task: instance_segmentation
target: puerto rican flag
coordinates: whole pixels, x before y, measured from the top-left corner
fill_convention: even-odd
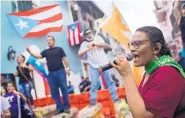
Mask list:
[[[21,12],[18,12],[7,14],[8,18],[13,26],[21,37],[21,38],[36,37],[40,37],[45,35],[49,33],[50,32],[61,32],[61,31],[63,27],[63,18],[60,7],[58,4],[53,4],[55,5],[52,5],[41,7],[37,9],[30,10]]]
[[[70,46],[73,46],[81,43],[80,34],[80,22],[76,21],[78,22],[76,22],[72,24],[67,26],[68,34],[68,42]]]
[[[29,53],[25,50],[22,54],[25,58],[25,63],[31,64],[35,72],[39,74],[43,80],[44,85],[45,89],[45,93],[46,95],[50,95],[51,94],[50,92],[49,83],[48,85],[48,81],[47,77],[48,79],[48,73],[49,75],[48,71],[41,62],[42,61],[34,57]],[[39,53],[40,51],[40,50],[37,46],[33,45],[32,44],[29,48],[33,50],[34,50],[34,51]]]

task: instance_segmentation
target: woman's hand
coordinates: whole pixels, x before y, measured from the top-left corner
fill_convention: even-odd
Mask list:
[[[27,101],[27,99],[22,93],[15,90],[14,89],[13,93],[20,97],[25,101]]]
[[[116,68],[121,75],[122,77],[123,75],[123,77],[132,75],[132,71],[128,61],[124,55],[120,55],[116,56],[115,60],[117,64],[117,65],[111,62],[110,61],[110,65],[111,65]]]
[[[14,91],[12,92],[18,96],[20,96],[21,93],[16,91],[15,89]]]
[[[14,76],[18,76],[18,73],[16,72],[13,73]]]

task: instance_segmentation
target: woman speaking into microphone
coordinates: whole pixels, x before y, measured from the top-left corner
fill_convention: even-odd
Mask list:
[[[138,67],[144,66],[145,70],[145,73],[138,89],[133,76],[130,65],[125,57],[121,55],[117,56],[115,60],[117,64],[111,63],[110,64],[117,69],[123,78],[125,89],[127,101],[132,113],[135,118],[159,118],[163,117],[168,118],[185,118],[185,74],[181,66],[176,63],[172,58],[169,50],[165,43],[164,37],[162,31],[156,27],[150,26],[146,26],[140,28],[136,30],[135,35],[134,33],[133,38],[129,44],[129,48],[133,56],[133,61],[135,66]]]

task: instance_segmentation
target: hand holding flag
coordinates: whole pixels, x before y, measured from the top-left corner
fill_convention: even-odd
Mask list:
[[[27,50],[26,51],[29,53],[30,53],[30,51],[29,47],[25,49]]]
[[[95,43],[90,43],[92,44],[87,45],[87,48],[90,50],[92,50],[95,45],[93,44]]]

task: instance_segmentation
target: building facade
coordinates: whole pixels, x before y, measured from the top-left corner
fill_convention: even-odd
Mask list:
[[[8,47],[11,46],[16,52],[16,56],[22,53],[28,46],[32,45],[36,45],[42,50],[44,50],[47,46],[47,36],[34,38],[29,38],[23,39],[18,35],[16,31],[10,23],[6,15],[13,12],[29,10],[32,9],[42,6],[54,4],[59,4],[61,8],[61,11],[63,15],[63,29],[61,32],[49,33],[49,35],[55,36],[56,40],[56,45],[62,47],[66,53],[70,63],[70,67],[73,72],[76,73],[80,73],[82,74],[81,66],[81,62],[77,54],[79,47],[79,45],[71,47],[68,44],[68,37],[67,30],[66,26],[76,21],[80,21],[82,25],[81,26],[81,31],[82,31],[87,28],[94,28],[94,23],[93,25],[94,20],[103,16],[103,12],[98,9],[95,4],[91,1],[81,1],[77,2],[71,1],[41,1],[38,3],[30,1],[16,1],[18,2],[14,1],[1,1],[1,25],[2,23],[1,36],[1,73],[11,73],[15,72],[16,68],[16,60],[10,61],[7,58]]]
[[[82,76],[85,74],[87,75],[87,70],[85,66],[81,61],[77,54],[78,54],[79,47],[80,45],[73,46],[69,46],[68,41],[68,37],[67,26],[71,24],[76,21],[80,21],[81,25],[81,32],[86,29],[90,28],[94,29],[94,21],[98,18],[103,17],[103,12],[91,1],[41,1],[41,0],[36,2],[31,0],[29,1],[20,1],[15,0],[11,1],[1,1],[1,53],[1,74],[9,75],[10,74],[14,73],[16,70],[17,63],[16,61],[16,57],[25,51],[25,49],[31,45],[35,45],[40,48],[41,51],[47,48],[47,35],[42,37],[30,38],[26,38],[24,39],[20,37],[8,19],[6,15],[7,14],[14,12],[19,12],[27,10],[29,10],[40,7],[53,4],[59,4],[63,15],[63,30],[60,32],[54,32],[47,34],[54,36],[56,40],[56,46],[62,47],[64,50],[66,54],[70,64],[70,68],[73,73]],[[7,56],[8,52],[8,48],[11,46],[14,51],[16,52],[15,59],[13,60],[8,60]],[[34,78],[37,82],[36,83],[36,88],[37,90],[37,85],[39,85],[38,80],[39,76],[35,74]],[[42,91],[39,92],[39,87],[37,91],[39,95],[40,94],[44,92]],[[6,76],[6,78],[12,78],[12,76]],[[44,95],[40,95],[39,97],[44,97]]]

